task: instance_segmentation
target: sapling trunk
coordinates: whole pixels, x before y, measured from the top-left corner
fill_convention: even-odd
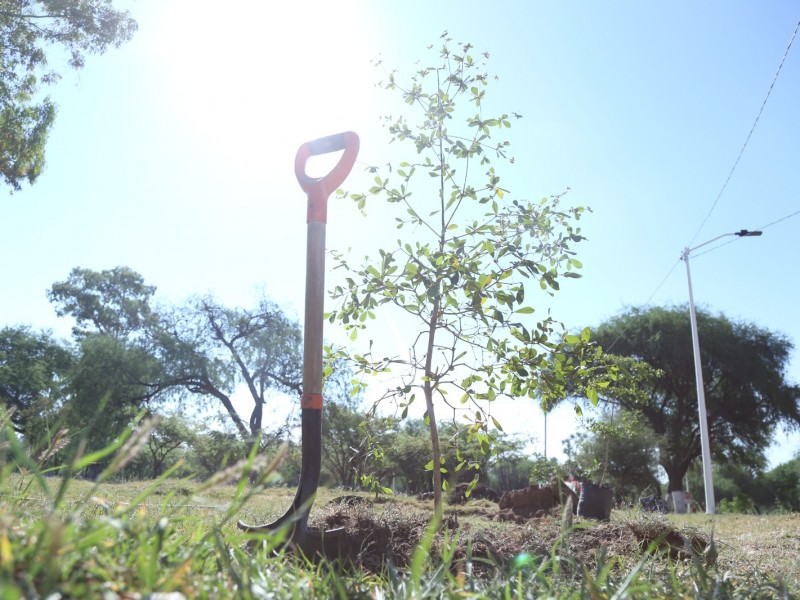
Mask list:
[[[432,367],[434,342],[439,314],[439,301],[436,299],[429,324],[428,341],[425,364],[425,380],[423,386],[430,431],[432,448],[433,474],[434,512],[437,517],[441,517],[443,511],[441,465],[441,452],[433,401],[433,379],[434,375]]]

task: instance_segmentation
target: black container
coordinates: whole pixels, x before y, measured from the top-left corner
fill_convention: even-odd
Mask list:
[[[577,515],[581,517],[605,521],[609,520],[614,501],[614,494],[612,488],[595,484],[591,482],[586,482],[581,485],[577,510]]]

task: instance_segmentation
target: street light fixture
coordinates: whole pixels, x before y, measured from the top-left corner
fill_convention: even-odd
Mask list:
[[[685,248],[681,256],[686,265],[689,296],[689,305],[695,369],[701,442],[706,509],[706,514],[715,515],[715,501],[713,487],[708,426],[699,342],[696,313],[692,289],[689,261],[689,257],[692,252],[715,241],[727,236],[750,237],[762,236],[762,231],[750,231],[743,229],[737,232],[723,234],[692,248]]]

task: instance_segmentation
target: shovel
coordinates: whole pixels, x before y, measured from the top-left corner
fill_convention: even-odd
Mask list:
[[[329,195],[341,185],[351,171],[359,151],[359,137],[353,132],[345,132],[310,141],[300,146],[295,158],[295,171],[298,181],[308,198],[307,223],[307,248],[304,341],[303,390],[301,398],[301,468],[300,481],[294,500],[285,514],[272,523],[260,525],[237,524],[245,531],[266,533],[284,530],[288,531],[285,543],[298,548],[309,558],[319,553],[325,556],[342,555],[347,552],[347,543],[342,529],[323,531],[308,529],[307,520],[318,486],[321,467],[323,398],[322,391],[323,369],[323,318],[327,203]],[[344,151],[337,165],[323,178],[312,178],[306,174],[306,162],[310,157],[340,151]]]

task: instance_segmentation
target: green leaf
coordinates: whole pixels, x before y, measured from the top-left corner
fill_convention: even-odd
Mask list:
[[[535,312],[533,308],[529,306],[528,306],[517,309],[515,312],[517,314],[531,314]]]
[[[597,406],[599,402],[599,395],[595,388],[589,387],[587,390],[587,397],[594,406]]]

